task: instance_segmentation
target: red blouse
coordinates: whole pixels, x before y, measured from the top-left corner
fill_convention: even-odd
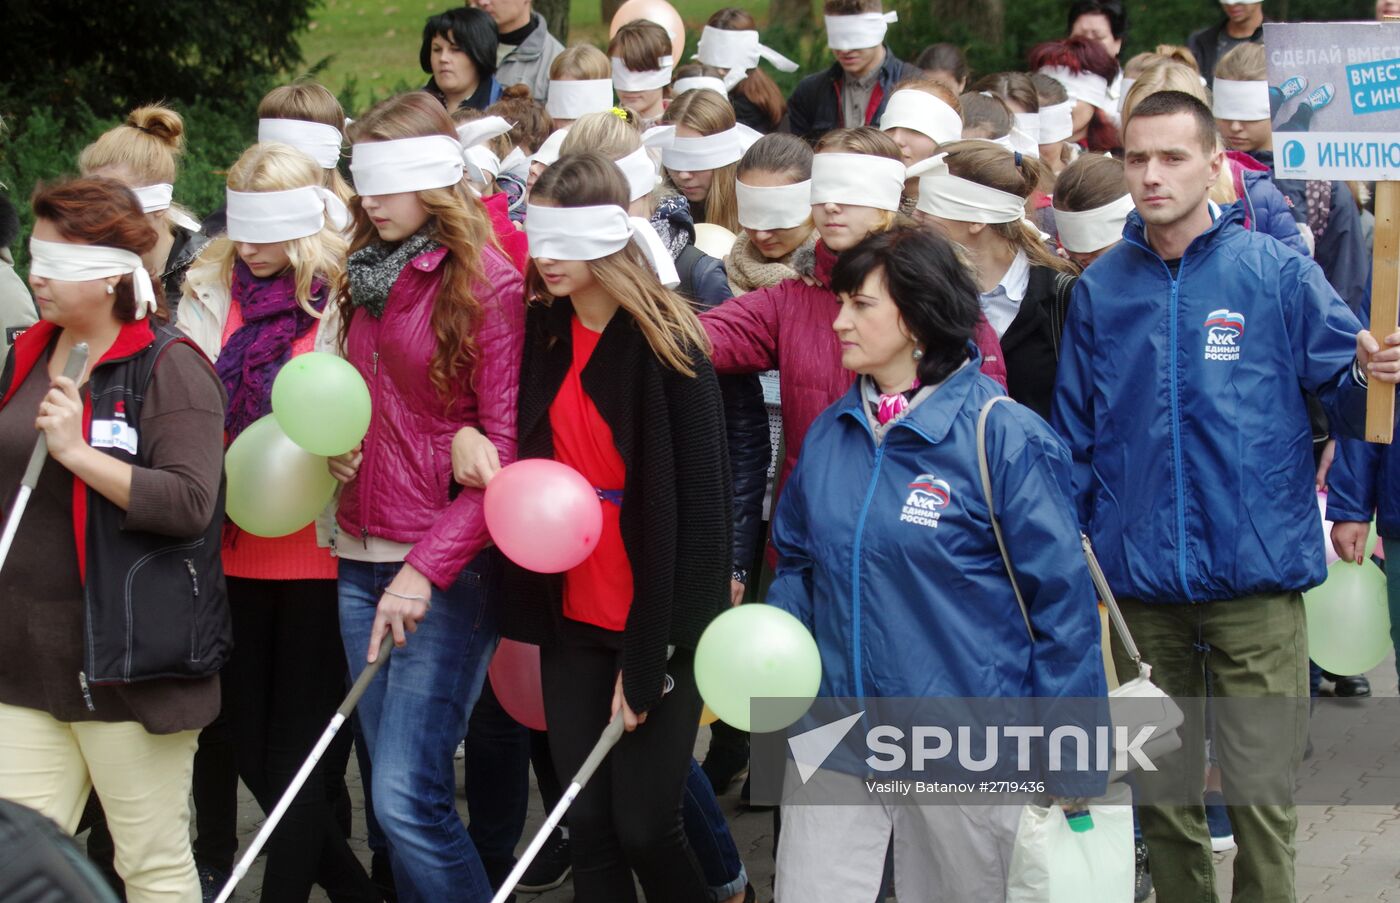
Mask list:
[[[575,315],[571,322],[573,360],[549,412],[556,460],[574,467],[595,488],[620,494],[625,482],[625,465],[615,445],[610,428],[584,390],[580,377],[602,335],[585,327]],[[565,573],[563,592],[563,614],[568,618],[614,631],[623,631],[633,597],[633,576],[620,531],[620,504],[603,501],[603,531],[594,553],[582,563]]]

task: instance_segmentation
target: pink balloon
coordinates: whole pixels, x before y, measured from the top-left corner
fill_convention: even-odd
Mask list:
[[[542,731],[546,729],[540,669],[540,651],[538,646],[502,638],[488,670],[492,688],[501,705],[514,720],[530,729]]]
[[[595,490],[584,477],[571,467],[551,459],[524,459],[505,467],[495,475],[487,486],[484,499],[485,521],[492,538],[504,555],[523,568],[542,573],[559,573],[577,566],[593,552],[599,540],[602,528],[602,503]]]

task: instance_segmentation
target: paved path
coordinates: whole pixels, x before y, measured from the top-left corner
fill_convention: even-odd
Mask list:
[[[1299,808],[1297,875],[1298,900],[1302,903],[1346,903],[1350,901],[1400,901],[1400,806],[1312,806]],[[772,900],[772,814],[740,810],[737,785],[720,802],[730,818],[732,832],[761,901]],[[349,778],[355,809],[355,847],[368,864],[368,851],[364,841],[361,790],[353,756]],[[1369,674],[1377,696],[1397,696],[1395,659],[1389,658]],[[240,805],[240,833],[245,849],[263,820],[261,812],[246,792]],[[1232,852],[1215,857],[1221,903],[1230,900]],[[234,901],[257,901],[261,875],[261,858],[235,894]],[[520,903],[568,903],[574,898],[569,883],[558,889],[541,895],[519,895]],[[538,794],[532,791],[526,840],[543,820]],[[1400,781],[1400,761],[1382,769],[1379,778]],[[702,728],[696,752],[701,756],[708,743],[708,730]],[[328,898],[317,889],[311,899],[320,903]],[[1309,762],[1307,767],[1320,768],[1326,763]],[[459,798],[459,810],[466,818],[465,805]]]

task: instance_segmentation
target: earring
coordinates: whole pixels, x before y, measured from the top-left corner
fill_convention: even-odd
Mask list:
[[[114,287],[110,284],[106,286],[106,294],[110,295],[114,295]]]
[[[913,358],[915,361],[919,361],[923,358],[924,354],[923,350],[916,347],[912,353]]]

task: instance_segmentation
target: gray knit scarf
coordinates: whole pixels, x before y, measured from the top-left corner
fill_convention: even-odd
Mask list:
[[[431,220],[411,236],[398,244],[376,241],[349,256],[347,266],[351,304],[356,307],[362,307],[378,319],[383,314],[391,288],[404,268],[419,255],[441,246],[432,236]]]

